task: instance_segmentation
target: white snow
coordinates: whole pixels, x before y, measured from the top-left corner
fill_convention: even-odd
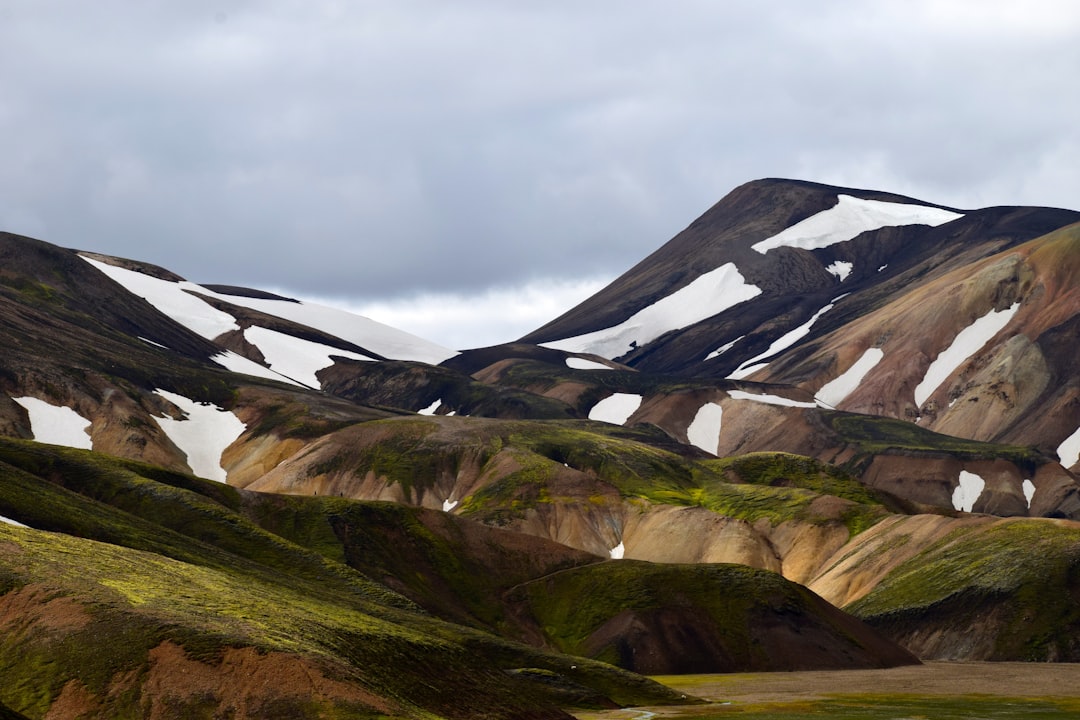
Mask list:
[[[459,503],[459,501],[452,501],[448,498],[449,499],[444,500],[442,508],[444,512],[449,512],[453,510]]]
[[[322,331],[389,359],[408,360],[437,364],[459,353],[435,343],[351,312],[317,303],[247,297],[218,293],[200,287],[199,292],[239,306],[252,309]]]
[[[1020,307],[1020,303],[1016,302],[1008,309],[1000,311],[992,310],[959,332],[948,348],[941,352],[929,367],[923,379],[915,388],[914,395],[916,405],[921,406],[946,379],[971,356],[978,351],[1005,327]]]
[[[139,335],[138,339],[148,344],[164,349],[169,350],[166,346],[144,337],[140,336]]]
[[[107,264],[85,256],[81,257],[134,294],[144,298],[158,310],[204,338],[213,339],[226,332],[240,329],[235,320],[231,315],[216,309],[203,300],[184,290],[189,289],[201,292],[206,291],[195,283],[167,281],[134,271]]]
[[[621,540],[620,543],[610,550],[609,553],[611,559],[623,559],[625,551],[624,543]]]
[[[888,264],[883,264],[877,268],[877,272],[879,273],[886,269],[888,266]]]
[[[428,406],[424,408],[417,410],[417,413],[421,415],[434,415],[439,406],[442,404],[442,400],[443,399],[439,398],[434,401]]]
[[[708,354],[704,360],[709,360],[719,356],[732,348],[732,347],[746,336],[742,335]]]
[[[769,394],[756,394],[738,390],[731,390],[727,393],[732,399],[741,400],[746,400],[768,404],[783,406],[807,408],[817,407],[817,403],[794,400],[780,396]]]
[[[225,351],[209,358],[214,362],[233,372],[271,379],[288,383],[302,387],[302,384],[253,361],[229,350]]]
[[[766,365],[760,361],[773,356],[789,348],[808,335],[815,322],[825,313],[833,308],[836,300],[820,309],[806,322],[777,339],[764,351],[744,362],[733,372],[729,374],[728,379],[742,379],[750,375]]]
[[[332,356],[337,356],[371,362],[372,358],[351,351],[343,350],[257,326],[252,326],[244,330],[244,338],[260,350],[271,370],[312,388],[319,389],[321,386],[316,376],[316,372],[333,364]]]
[[[34,441],[88,450],[92,449],[92,441],[87,431],[91,426],[91,421],[79,414],[70,407],[54,405],[34,397],[21,397],[12,399],[27,410]]]
[[[576,357],[567,357],[565,361],[567,366],[572,369],[591,370],[613,370],[613,368],[605,364],[584,358]]]
[[[976,474],[963,470],[959,472],[958,485],[954,490],[952,498],[954,509],[959,511],[970,512],[981,494],[985,486],[985,480]]]
[[[328,333],[390,359],[411,360],[437,364],[458,353],[408,333],[347,311],[314,303],[248,297],[218,293],[188,281],[175,282],[164,280],[81,256],[85,260],[133,293],[144,298],[160,311],[205,338],[212,339],[239,327],[232,316],[216,309],[187,290],[298,323]]]
[[[645,345],[669,331],[683,328],[706,319],[760,294],[760,288],[747,283],[733,263],[727,263],[698,277],[688,285],[646,307],[616,326],[574,337],[541,344],[546,347],[572,352],[589,353],[609,358],[621,357],[635,347]]]
[[[710,402],[702,406],[695,415],[687,430],[688,441],[693,445],[713,454],[717,453],[722,420],[722,408],[719,404]]]
[[[859,199],[845,194],[839,194],[837,205],[805,219],[769,238],[754,244],[751,248],[763,254],[772,249],[785,246],[812,250],[851,240],[863,232],[879,229],[883,227],[919,224],[937,226],[959,218],[962,214],[936,208],[912,204]]]
[[[155,393],[166,399],[188,416],[181,421],[167,416],[153,417],[172,442],[186,454],[188,465],[194,474],[204,478],[226,482],[226,472],[220,463],[222,454],[247,428],[234,414],[208,403],[199,403],[176,393],[156,389]]]
[[[1080,428],[1078,428],[1058,446],[1057,453],[1061,465],[1066,468],[1070,468],[1080,462]]]
[[[589,419],[623,426],[628,419],[640,406],[643,399],[641,395],[622,393],[616,393],[599,401],[590,411],[588,417]]]
[[[1022,490],[1026,500],[1028,509],[1030,510],[1032,500],[1036,490],[1034,483],[1029,479],[1025,479],[1022,484]]]
[[[0,522],[1,522],[17,527],[28,528],[28,526],[12,519],[8,518],[4,516],[0,516]]]
[[[832,408],[836,407],[859,386],[868,373],[884,358],[884,352],[879,348],[868,348],[846,371],[836,378],[822,386],[814,397],[821,403]]]
[[[837,277],[842,282],[850,275],[853,270],[853,263],[844,261],[836,261],[826,267],[826,270]]]

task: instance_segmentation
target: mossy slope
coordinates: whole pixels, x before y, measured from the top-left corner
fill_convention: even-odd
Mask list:
[[[889,642],[868,627],[837,610],[805,588],[770,572],[737,565],[659,565],[621,560],[564,571],[517,587],[512,594],[521,606],[520,612],[531,614],[548,644],[562,651],[593,657],[644,673],[683,673],[884,667],[917,662],[911,654]]]
[[[557,717],[557,705],[670,701],[678,698],[664,688],[601,664],[585,663],[541,652],[419,613],[411,602],[335,560],[346,552],[337,542],[331,517],[349,501],[328,499],[276,522],[280,531],[319,550],[306,549],[258,526],[260,505],[252,494],[182,475],[90,453],[16,441],[0,444],[0,513],[52,533],[0,524],[0,601],[10,609],[0,627],[0,701],[31,716],[42,716],[73,681],[96,717],[140,717],[166,694],[174,702],[173,717],[225,712],[247,717],[372,716],[512,717]],[[224,671],[236,652],[255,653],[246,660],[258,667],[285,661],[298,673],[322,678],[323,694],[314,700],[272,692],[237,704],[220,685],[186,693],[172,684],[163,689],[155,670],[171,646],[181,647],[184,661]],[[522,668],[537,668],[536,673],[508,672]]]
[[[1066,521],[1007,519],[961,527],[897,567],[865,597],[844,608],[926,658],[1080,662],[1080,608],[1074,599],[1080,595],[1080,526]]]

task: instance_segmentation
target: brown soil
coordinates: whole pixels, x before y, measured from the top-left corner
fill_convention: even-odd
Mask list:
[[[930,662],[922,665],[876,670],[831,671],[671,676],[656,678],[670,687],[713,703],[751,704],[756,703],[784,703],[820,699],[837,695],[882,694],[925,696],[982,695],[992,697],[1020,697],[1031,698],[1080,697],[1080,664],[959,662]],[[621,720],[636,716],[625,710],[578,714],[582,720]],[[686,712],[684,708],[648,708],[657,717],[673,717]]]

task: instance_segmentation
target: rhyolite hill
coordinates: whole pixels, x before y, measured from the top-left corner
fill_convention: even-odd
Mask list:
[[[882,667],[931,658],[1078,661],[1080,550],[1080,380],[1074,362],[1080,334],[1080,212],[1045,208],[954,209],[886,193],[765,179],[736,189],[668,243],[580,306],[513,343],[458,352],[358,316],[252,289],[191,283],[163,268],[0,233],[0,592],[0,710],[32,717],[318,716],[565,717],[565,708],[690,701],[634,673]]]

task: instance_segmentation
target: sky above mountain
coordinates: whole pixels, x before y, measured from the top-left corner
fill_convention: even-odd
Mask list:
[[[760,177],[789,177],[896,192],[959,208],[1018,203],[1080,208],[1080,96],[1074,89],[1080,66],[1080,5],[1068,0],[1003,0],[575,2],[509,3],[491,0],[356,2],[97,2],[0,0],[0,126],[5,152],[0,168],[0,228],[62,245],[156,262],[197,282],[242,284],[341,303],[454,348],[514,339],[560,313],[664,243],[735,186]]]

